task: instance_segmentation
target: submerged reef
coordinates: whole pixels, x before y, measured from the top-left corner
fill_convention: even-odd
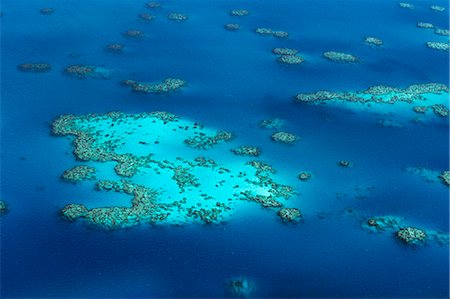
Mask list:
[[[107,179],[97,180],[92,169],[75,167],[67,172],[67,177],[74,182],[84,179],[96,180],[96,190],[100,192],[117,192],[132,196],[131,205],[118,206],[114,204],[101,207],[91,208],[81,203],[69,204],[61,210],[62,216],[71,221],[81,219],[87,223],[103,229],[117,229],[134,226],[141,223],[182,225],[195,222],[204,223],[220,223],[227,220],[235,209],[245,202],[250,202],[275,211],[283,207],[283,202],[295,194],[293,187],[276,182],[276,170],[267,163],[255,160],[240,164],[229,158],[233,155],[228,148],[223,149],[223,163],[204,156],[197,156],[198,148],[208,148],[214,145],[219,148],[221,141],[231,141],[234,135],[225,131],[212,131],[195,122],[184,121],[172,113],[160,112],[129,114],[118,112],[111,112],[103,115],[91,114],[80,116],[62,115],[52,123],[52,133],[57,136],[72,136],[75,156],[78,160],[97,162],[112,162],[115,173],[125,179]],[[254,148],[236,147],[244,153],[254,154]],[[178,154],[185,153],[186,158]]]
[[[161,4],[157,2],[148,2],[146,5],[147,8],[152,8],[150,9],[157,8],[161,8]]]
[[[7,212],[8,208],[7,204],[3,201],[0,200],[0,215],[1,215]]]
[[[263,120],[259,122],[259,126],[262,128],[269,129],[278,129],[282,128],[285,124],[285,122],[283,119],[277,118],[272,118],[264,120]]]
[[[440,175],[439,177],[441,178],[442,182],[448,186],[450,186],[450,171],[443,171]]]
[[[278,38],[287,38],[289,35],[289,33],[285,31],[275,30],[273,30],[269,28],[259,28],[255,29],[255,31],[257,34],[267,36],[272,36]]]
[[[177,90],[186,85],[186,81],[180,79],[172,78],[168,78],[161,82],[140,82],[132,80],[126,80],[122,81],[123,85],[130,87],[133,91],[143,93],[165,93]]]
[[[96,171],[97,170],[93,167],[82,165],[81,166],[77,166],[68,170],[65,171],[62,176],[63,179],[68,182],[75,183],[85,180],[94,180],[96,179],[95,175]]]
[[[235,155],[246,156],[255,156],[255,157],[259,156],[261,152],[260,148],[252,146],[240,146],[237,148],[231,149],[231,150]]]
[[[443,95],[448,94],[449,88],[445,84],[433,83],[427,83],[425,84],[417,84],[411,85],[405,88],[399,88],[380,85],[371,87],[366,90],[355,92],[340,92],[320,91],[313,93],[303,93],[297,94],[295,98],[297,102],[317,104],[329,101],[334,102],[348,102],[364,104],[370,104],[374,103],[379,104],[394,104],[397,102],[413,103],[418,101],[423,102],[432,95]],[[434,104],[430,106],[438,115],[445,116],[448,114],[448,108],[441,104]],[[420,107],[415,109],[420,111]]]
[[[323,53],[323,56],[329,60],[334,62],[347,63],[355,63],[359,61],[359,58],[353,55],[345,53],[332,51],[328,51]]]
[[[435,170],[430,169],[423,167],[417,166],[419,167],[407,167],[403,170],[409,174],[410,174],[418,176],[425,181],[430,182],[439,182],[439,180],[440,172]]]
[[[122,37],[123,36],[128,39],[140,39],[144,37],[144,32],[139,30],[133,29],[129,30],[128,30],[122,33]]]
[[[64,69],[64,73],[70,76],[75,77],[81,79],[91,78],[102,79],[109,79],[112,75],[112,71],[103,67],[96,66],[90,65],[83,65],[79,64],[77,65],[71,65],[67,67]]]
[[[54,14],[52,13],[54,13],[54,9],[52,8],[42,8],[41,10],[40,8],[40,13],[44,15]]]
[[[301,211],[295,208],[282,208],[284,209],[280,209],[277,214],[283,221],[288,222],[297,222],[301,220],[302,216]]]
[[[124,48],[122,44],[116,43],[112,43],[114,44],[109,44],[105,47],[105,51],[108,52],[116,54],[122,53]]]
[[[167,17],[168,19],[173,21],[182,22],[188,20],[188,17],[186,15],[179,13],[170,13]]]
[[[235,23],[230,23],[225,25],[224,24],[224,28],[227,30],[231,31],[235,31],[240,29],[240,25]]]
[[[154,20],[155,18],[156,17],[147,13],[140,13],[138,16],[139,19],[144,22],[149,22]]]
[[[375,37],[366,37],[364,41],[366,44],[371,45],[378,46],[382,46],[384,42],[380,39]]]
[[[449,51],[450,47],[450,45],[449,43],[439,42],[426,42],[426,46],[429,48],[441,51]]]
[[[289,144],[293,144],[298,138],[297,136],[291,133],[281,131],[279,132],[273,133],[271,137],[273,141],[280,143]]]
[[[434,27],[434,25],[430,23],[424,22],[418,22],[417,25],[417,27],[427,29],[433,29]]]
[[[250,296],[255,290],[255,286],[254,283],[245,278],[236,278],[231,280],[227,283],[226,288],[227,297],[236,298],[246,298]]]
[[[229,12],[229,14],[233,16],[237,16],[240,17],[249,15],[249,11],[245,9],[234,9]]]
[[[23,72],[27,72],[38,73],[46,72],[51,70],[51,65],[47,63],[43,62],[36,62],[34,63],[27,63],[19,64],[17,67],[17,69]]]

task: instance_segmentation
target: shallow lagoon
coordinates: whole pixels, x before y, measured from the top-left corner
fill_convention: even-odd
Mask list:
[[[412,1],[416,9],[401,9],[397,3],[389,1],[286,1],[276,4],[272,1],[163,2],[161,10],[145,9],[145,1],[92,1],[88,4],[77,1],[55,1],[43,3],[5,0],[2,5],[2,199],[8,202],[9,212],[2,216],[1,291],[3,297],[223,297],[227,281],[244,276],[255,283],[254,297],[445,297],[448,293],[448,247],[431,242],[419,247],[404,246],[390,233],[372,234],[362,229],[358,216],[341,212],[349,207],[364,216],[395,215],[404,217],[410,225],[448,231],[448,187],[439,182],[429,182],[402,169],[419,166],[438,171],[448,169],[448,120],[428,112],[425,122],[417,123],[409,121],[417,115],[407,106],[396,109],[389,107],[366,111],[338,103],[314,106],[295,103],[294,96],[324,89],[334,91],[359,91],[378,84],[402,87],[417,83],[448,83],[448,54],[425,47],[427,41],[447,41],[447,37],[416,27],[417,22],[429,22],[441,28],[447,28],[448,6],[443,0],[435,3],[447,8],[445,12],[435,12],[424,1]],[[283,178],[301,194],[288,200],[289,204],[299,208],[304,216],[303,224],[285,225],[275,213],[254,204],[237,211],[226,224],[155,227],[147,225],[120,231],[103,231],[86,226],[83,222],[68,223],[57,214],[69,202],[84,202],[97,206],[129,202],[130,197],[123,194],[98,192],[90,180],[74,186],[61,181],[60,174],[76,165],[70,140],[51,135],[51,122],[61,114],[105,113],[110,111],[132,113],[168,111],[188,120],[201,122],[213,130],[223,129],[235,133],[235,144],[251,144],[262,148],[261,159],[269,161]],[[186,79],[188,87],[166,95],[135,94],[120,84],[121,80],[130,79],[147,82],[159,81],[170,77]],[[269,138],[274,131],[261,129],[257,122],[272,117],[280,117],[286,120],[285,130],[302,137],[293,147],[275,143]],[[98,65],[115,71],[111,80],[88,79],[82,80],[63,75],[63,68],[73,64]],[[306,61],[300,65],[288,66],[279,64],[271,50],[277,47],[295,48]],[[332,50],[350,53],[359,57],[362,62],[354,65],[332,63],[322,57],[323,52]],[[53,66],[50,72],[40,74],[21,73],[16,66],[31,61],[47,61]],[[288,39],[259,36],[253,32],[259,26],[289,31]],[[145,37],[140,40],[125,39],[121,34],[129,29],[143,30]],[[124,51],[117,55],[104,52],[104,46],[116,42],[124,44]],[[165,16],[171,12],[179,12],[190,16],[184,23],[170,22]],[[379,49],[363,44],[366,36],[377,36],[385,42]],[[241,18],[230,16],[228,11],[245,7],[251,14]],[[157,17],[150,23],[139,22],[138,13],[149,12]],[[91,163],[113,177],[112,164]],[[313,176],[308,182],[298,181],[297,174],[308,170]],[[242,25],[238,31],[227,31],[222,26],[233,21]],[[336,165],[342,158],[351,161],[355,166],[348,169]],[[52,15],[41,15],[38,10],[47,6],[56,9]],[[387,119],[402,126],[381,126],[379,120]],[[229,154],[230,159],[247,159]]]

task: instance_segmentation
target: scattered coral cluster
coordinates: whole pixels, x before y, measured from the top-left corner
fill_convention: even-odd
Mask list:
[[[140,39],[144,37],[144,32],[140,30],[132,29],[131,29],[122,33],[122,36],[129,39]]]
[[[286,222],[291,222],[300,221],[302,217],[302,215],[300,211],[298,209],[294,208],[282,208],[284,209],[280,209],[277,214],[278,214],[281,219]]]
[[[235,23],[228,23],[230,24],[225,24],[224,27],[226,30],[232,31],[236,31],[240,29],[240,25]]]
[[[220,143],[220,142],[224,142],[232,140],[234,136],[231,132],[223,131],[219,131],[213,136],[208,136],[207,134],[203,133],[199,133],[194,136],[184,140],[184,142],[187,146],[198,149],[207,149],[212,147]]]
[[[448,186],[450,186],[450,171],[443,171],[440,175],[439,177],[441,178],[442,182],[446,184]]]
[[[105,51],[108,52],[116,54],[122,53],[124,48],[122,44],[116,43],[112,43],[114,44],[109,44],[105,47]]]

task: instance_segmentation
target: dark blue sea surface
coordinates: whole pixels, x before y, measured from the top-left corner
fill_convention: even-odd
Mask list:
[[[1,198],[9,204],[9,212],[1,217],[1,298],[42,297],[66,298],[223,297],[228,295],[225,286],[233,278],[245,277],[256,285],[251,297],[449,297],[449,247],[432,242],[419,246],[407,246],[396,239],[391,231],[375,234],[362,230],[359,216],[397,215],[413,226],[449,232],[449,188],[441,182],[428,182],[404,171],[405,167],[423,167],[438,171],[449,170],[449,119],[432,115],[427,123],[414,123],[401,116],[411,111],[397,111],[396,116],[348,109],[345,105],[305,105],[293,102],[296,93],[322,90],[357,91],[379,84],[403,88],[416,83],[448,83],[448,53],[426,48],[426,41],[448,41],[448,37],[415,27],[417,22],[429,22],[440,28],[448,28],[448,1],[409,1],[416,6],[413,10],[399,8],[397,1],[269,0],[256,1],[220,0],[161,1],[162,9],[148,10],[144,1],[127,0],[51,1],[2,0],[1,7]],[[262,159],[270,162],[299,194],[288,200],[290,205],[300,208],[304,216],[303,223],[287,225],[276,214],[255,204],[253,209],[238,212],[224,225],[144,226],[108,232],[91,227],[80,221],[71,223],[61,218],[58,213],[67,203],[95,201],[106,206],[109,198],[122,196],[96,192],[90,182],[75,185],[61,182],[60,175],[77,164],[70,139],[51,136],[51,122],[61,114],[105,113],[110,111],[139,112],[169,111],[185,119],[202,122],[210,128],[232,131],[240,143],[260,146],[263,150]],[[187,87],[171,94],[151,95],[134,93],[120,84],[120,80],[159,81],[168,77],[181,78],[188,82]],[[302,137],[293,147],[271,142],[272,131],[260,129],[258,121],[276,116],[286,120],[285,130]],[[113,78],[106,80],[73,78],[63,74],[63,69],[70,64],[89,64],[114,70]],[[306,61],[300,67],[280,65],[271,51],[275,47],[297,48]],[[332,50],[355,54],[362,62],[353,65],[333,63],[323,58],[321,53]],[[18,63],[45,61],[52,65],[51,71],[37,74],[18,72]],[[278,39],[254,34],[257,26],[289,31],[289,39]],[[142,40],[125,39],[120,33],[130,29],[144,30],[145,36]],[[105,52],[103,47],[116,41],[126,47],[120,56]],[[190,17],[185,23],[170,22],[165,16],[171,12],[182,12]],[[362,42],[366,36],[380,37],[385,42],[382,48],[369,47]],[[401,119],[401,127],[379,126],[380,118]],[[240,18],[232,17],[227,12],[237,8],[249,9],[250,15]],[[136,15],[144,12],[154,14],[157,18],[146,25]],[[305,170],[313,172],[313,178],[307,182],[298,181],[297,174]],[[242,25],[236,33],[225,30],[222,25],[235,22]],[[353,161],[354,167],[346,170],[335,164],[342,159]],[[52,7],[56,11],[48,16],[38,13],[42,7]],[[444,6],[446,11],[437,13],[428,7],[433,4]],[[371,187],[369,191],[357,191],[358,187]]]

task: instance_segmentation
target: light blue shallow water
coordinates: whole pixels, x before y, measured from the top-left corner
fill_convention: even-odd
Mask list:
[[[348,206],[366,216],[395,215],[405,217],[410,225],[448,231],[448,189],[444,184],[427,182],[401,170],[409,166],[421,166],[440,171],[448,169],[448,119],[433,117],[425,124],[415,124],[402,120],[403,128],[381,127],[376,122],[386,116],[327,106],[310,106],[293,103],[295,93],[322,90],[360,90],[379,84],[403,87],[416,83],[448,83],[448,54],[425,48],[425,41],[447,41],[448,37],[439,36],[428,30],[416,28],[416,23],[422,21],[448,28],[448,4],[439,0],[434,1],[447,9],[441,13],[430,10],[428,1],[413,1],[415,10],[400,9],[395,1],[202,1],[198,0],[162,2],[162,10],[149,11],[144,7],[145,1],[19,1],[3,0],[2,5],[2,78],[1,198],[9,204],[10,212],[1,218],[1,297],[224,297],[224,285],[233,277],[246,277],[255,283],[254,297],[446,297],[448,293],[448,247],[431,242],[421,247],[402,246],[389,232],[375,235],[362,230],[358,218],[343,215],[341,211]],[[94,192],[90,182],[75,186],[59,181],[61,173],[76,164],[69,139],[51,136],[49,123],[60,114],[104,113],[118,110],[130,113],[164,110],[215,128],[233,131],[239,143],[259,145],[263,150],[262,159],[269,161],[301,195],[290,199],[290,205],[299,207],[304,215],[304,224],[284,225],[274,213],[255,206],[251,214],[239,212],[225,225],[156,228],[144,225],[130,230],[106,232],[86,227],[83,223],[67,223],[58,217],[58,212],[66,203],[84,201],[104,202],[121,196]],[[147,81],[161,80],[167,77],[184,78],[189,86],[177,93],[159,96],[136,94],[118,84],[123,78]],[[271,131],[258,128],[257,121],[273,116],[287,119],[286,130],[303,137],[295,146],[284,146],[270,142]],[[112,80],[79,80],[62,75],[63,67],[76,63],[100,65],[115,70]],[[298,48],[306,63],[298,67],[286,67],[277,63],[271,49],[278,46]],[[358,65],[334,64],[320,57],[327,50],[350,52],[362,58]],[[33,74],[17,72],[16,65],[32,61],[47,61],[54,67],[49,73]],[[258,26],[290,31],[290,39],[280,40],[256,35],[251,31]],[[142,29],[147,36],[141,41],[126,40],[120,34],[127,29]],[[112,55],[102,50],[110,42],[122,42],[126,48],[122,55]],[[363,45],[364,36],[381,37],[386,44],[380,50]],[[174,10],[190,16],[186,23],[171,23],[164,16]],[[233,8],[247,8],[251,14],[244,18],[233,18],[226,13]],[[152,23],[143,24],[136,18],[140,12],[149,12],[158,16]],[[304,170],[313,171],[314,179],[304,184],[295,175]],[[243,28],[237,32],[224,31],[223,24],[238,21]],[[357,186],[375,186],[364,199],[358,199]],[[335,163],[342,159],[351,160],[356,166],[351,169],[338,168]],[[39,14],[39,8],[52,6],[56,13],[46,16]],[[330,214],[324,220],[315,215],[324,212]],[[70,53],[80,54],[78,58],[68,57]],[[397,117],[410,112],[398,111]],[[336,193],[348,194],[340,199]]]

